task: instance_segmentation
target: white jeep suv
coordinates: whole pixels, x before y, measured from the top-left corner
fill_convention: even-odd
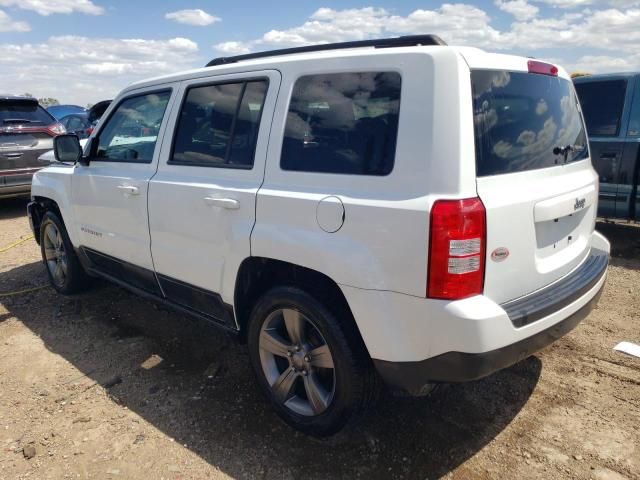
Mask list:
[[[381,381],[415,395],[426,394],[435,383],[474,380],[520,361],[570,331],[592,310],[605,281],[610,244],[594,230],[598,195],[597,176],[592,168],[581,110],[568,74],[558,67],[530,59],[446,46],[438,37],[427,35],[309,47],[216,59],[205,68],[132,84],[116,98],[82,152],[76,136],[56,138],[56,163],[34,175],[29,213],[53,287],[64,295],[87,287],[87,276],[97,276],[215,324],[246,341],[257,380],[279,415],[293,427],[314,435],[331,435],[374,400]]]

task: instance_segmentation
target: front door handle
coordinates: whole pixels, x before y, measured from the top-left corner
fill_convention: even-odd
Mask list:
[[[139,195],[139,188],[135,186],[127,185],[121,185],[117,187],[123,194],[128,195]]]
[[[604,152],[600,154],[600,159],[605,160],[614,160],[618,158],[620,154],[617,152]]]
[[[238,200],[230,198],[223,198],[205,197],[204,200],[207,205],[211,206],[215,206],[227,209],[234,210],[241,208]]]

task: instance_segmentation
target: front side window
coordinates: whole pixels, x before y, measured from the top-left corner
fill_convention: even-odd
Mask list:
[[[165,92],[153,93],[128,98],[122,101],[110,116],[100,133],[96,155],[96,160],[147,163],[152,161],[158,135],[171,93],[169,90]]]
[[[183,165],[250,169],[253,165],[255,149],[260,121],[268,84],[266,80],[211,85],[190,88],[181,111],[175,138],[173,152],[170,163]]]
[[[401,88],[401,76],[396,72],[365,72],[313,75],[299,78],[294,86],[286,122],[281,159],[281,168],[285,170],[312,172],[368,175],[388,175],[393,168],[397,138]]]
[[[575,85],[585,118],[587,127],[587,131],[590,136],[618,136],[620,125],[623,110],[627,84],[627,80],[612,80],[610,81],[580,82]]]

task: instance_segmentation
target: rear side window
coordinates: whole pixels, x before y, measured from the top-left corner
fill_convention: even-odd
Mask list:
[[[611,80],[613,81],[580,82],[575,85],[585,118],[588,134],[591,136],[617,136],[619,133],[620,123],[624,106],[627,84],[627,80]]]
[[[34,126],[39,125],[49,125],[55,122],[55,119],[35,101],[10,101],[0,101],[0,126],[4,126],[13,124],[18,125],[33,124]]]
[[[254,161],[254,155],[261,115],[268,85],[266,80],[210,85],[189,89],[181,111],[175,137],[173,153],[169,163],[196,166],[239,168],[252,168]]]
[[[315,75],[301,77],[295,83],[287,117],[281,157],[281,168],[285,170],[312,172],[369,175],[388,175],[393,169],[397,137],[401,87],[401,76],[396,72],[365,72]]]
[[[572,84],[569,80],[546,75],[503,71],[472,71],[471,78],[472,82],[476,149],[476,168],[478,176],[485,176],[525,171],[549,167],[587,158],[588,152],[587,141],[579,108]]]

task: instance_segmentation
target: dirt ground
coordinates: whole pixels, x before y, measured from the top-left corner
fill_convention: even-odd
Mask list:
[[[386,395],[375,410],[354,428],[329,440],[314,440],[292,431],[274,415],[254,384],[245,348],[218,332],[108,284],[97,282],[92,291],[73,297],[62,297],[48,287],[38,248],[32,239],[0,254],[0,479],[126,478],[163,479],[245,478],[310,479],[322,478],[405,479],[453,478],[458,479],[640,479],[640,360],[611,350],[622,339],[640,343],[640,227],[599,223],[597,227],[612,240],[614,250],[607,285],[599,306],[576,330],[539,354],[481,381],[442,388],[428,398],[402,398]],[[30,235],[24,200],[0,201],[0,249]],[[3,297],[8,292],[39,287],[36,291]]]

